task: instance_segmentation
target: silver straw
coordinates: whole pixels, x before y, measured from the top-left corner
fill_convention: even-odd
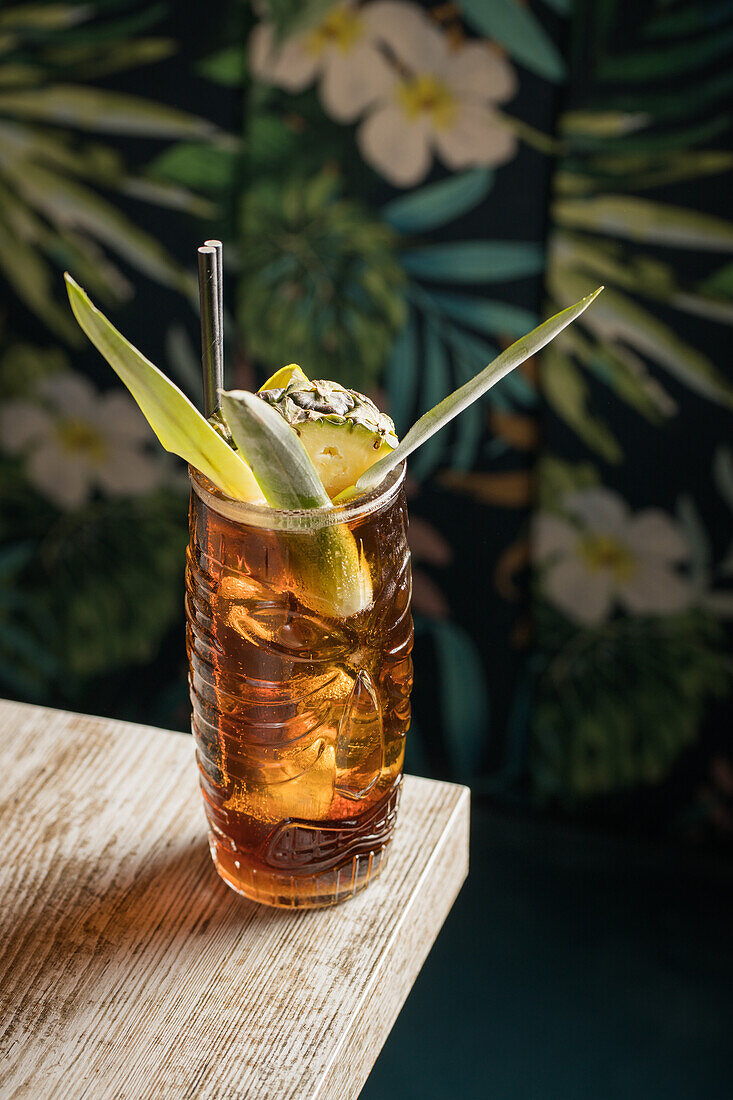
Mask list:
[[[198,264],[202,354],[203,395],[204,415],[209,418],[219,407],[219,390],[223,388],[223,347],[221,335],[220,310],[219,304],[217,250],[209,245],[205,245],[198,248]]]
[[[219,329],[222,346],[222,353],[221,357],[223,366],[224,322],[224,302],[223,279],[223,246],[221,241],[216,239],[211,239],[204,242],[205,246],[214,248],[216,252],[216,268],[217,298],[219,318]]]

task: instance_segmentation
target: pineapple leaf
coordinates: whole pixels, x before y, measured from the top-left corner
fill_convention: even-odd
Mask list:
[[[238,499],[261,502],[262,495],[249,467],[213,428],[181,390],[124,338],[95,306],[67,272],[65,276],[71,307],[80,326],[127,387],[165,449],[179,456],[199,470],[229,496]]]
[[[331,508],[331,501],[307,452],[299,437],[277,411],[256,395],[243,391],[225,391],[221,393],[222,408],[235,442],[247,459],[270,507],[288,510]],[[292,583],[296,596],[312,610],[330,617],[345,618],[363,611],[372,603],[373,593],[369,567],[361,546],[345,523],[338,523],[338,512],[332,509],[334,521],[292,537],[289,542],[289,557],[294,569]]]
[[[357,481],[356,490],[360,493],[375,489],[389,473],[437,432],[514,369],[539,351],[587,308],[604,288],[600,287],[579,302],[557,314],[515,342],[472,379],[457,389],[416,421],[396,448],[365,471]],[[337,500],[342,501],[354,494],[347,489]]]
[[[271,507],[288,510],[298,510],[330,506],[331,501],[305,448],[298,435],[275,409],[254,394],[241,390],[220,391],[224,415],[237,448],[246,459],[263,494]]]
[[[266,382],[260,387],[259,392],[267,391],[277,389],[284,389],[295,378],[306,383],[309,381],[299,365],[292,363],[281,368],[268,378]]]

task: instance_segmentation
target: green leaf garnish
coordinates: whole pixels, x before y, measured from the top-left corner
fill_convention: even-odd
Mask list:
[[[236,445],[246,459],[270,507],[287,510],[307,510],[331,507],[331,501],[300,438],[275,409],[255,395],[245,391],[222,391],[221,396],[222,408]],[[345,524],[333,523],[294,533],[289,553],[296,572],[295,585],[296,595],[307,606],[326,615],[344,618],[364,610],[371,604],[373,596],[368,565],[350,530]]]
[[[262,503],[263,496],[249,467],[202,415],[180,389],[123,337],[91,301],[70,275],[66,272],[65,277],[71,307],[80,326],[127,387],[164,448],[179,456],[199,470],[231,498]]]
[[[237,447],[247,461],[264,496],[270,506],[286,510],[299,510],[330,506],[331,502],[314,466],[299,437],[277,411],[257,396],[245,390],[220,391],[223,412]]]
[[[336,499],[340,502],[376,488],[388,474],[439,430],[514,369],[539,351],[589,307],[604,288],[600,286],[596,291],[549,319],[514,343],[472,379],[457,389],[418,419],[395,449],[367,469],[358,480],[354,490],[346,490]]]

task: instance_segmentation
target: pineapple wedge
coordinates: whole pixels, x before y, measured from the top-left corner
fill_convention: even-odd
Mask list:
[[[314,466],[327,493],[332,500],[348,487],[354,485],[363,472],[394,449],[398,443],[393,422],[365,395],[327,380],[308,380],[296,364],[292,364],[275,373],[257,393],[260,398],[275,409],[298,435]]]

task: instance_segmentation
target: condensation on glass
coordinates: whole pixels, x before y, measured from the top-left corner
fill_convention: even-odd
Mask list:
[[[187,639],[194,732],[212,855],[219,874],[233,889],[259,902],[286,907],[321,907],[352,897],[383,868],[397,814],[412,684],[411,578],[403,468],[394,472],[376,492],[350,506],[306,512],[280,512],[227,499],[196,471],[191,471],[190,542],[187,557]],[[339,619],[313,610],[299,576],[299,565],[312,553],[318,531],[335,522],[348,526],[370,570],[374,602],[360,613]]]

